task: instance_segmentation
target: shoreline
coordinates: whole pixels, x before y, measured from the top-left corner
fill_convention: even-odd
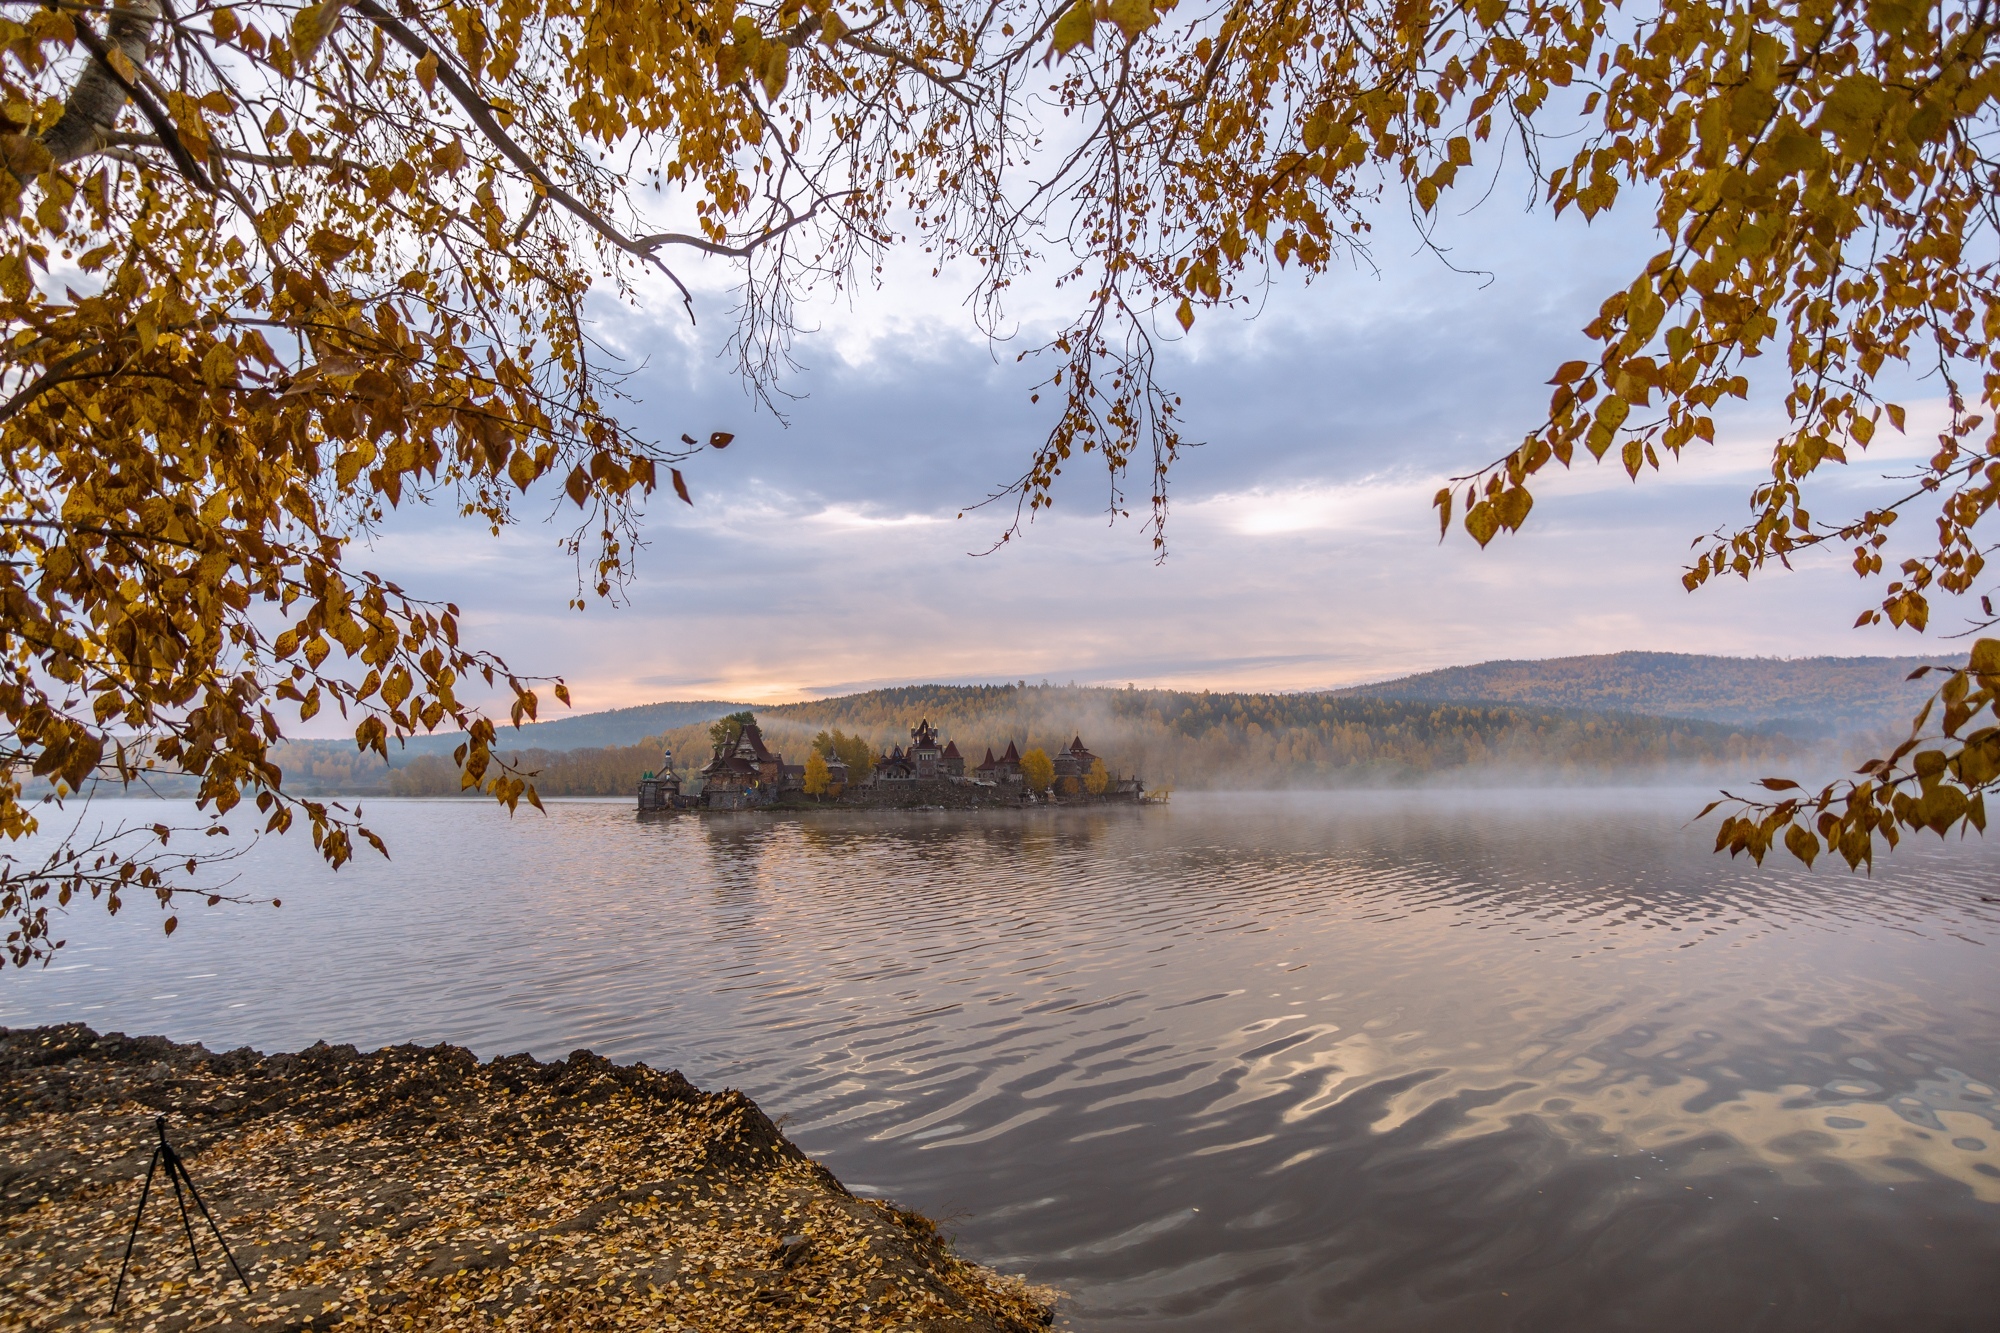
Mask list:
[[[614,1063],[584,1050],[547,1064],[519,1054],[483,1062],[461,1046],[394,1046],[370,1053],[320,1043],[295,1054],[221,1053],[159,1037],[128,1038],[75,1025],[0,1030],[0,1304],[12,1328],[293,1333],[308,1329],[907,1330],[911,1333],[1028,1333],[1051,1325],[1056,1293],[960,1259],[930,1221],[886,1202],[859,1199],[803,1153],[741,1092],[703,1093],[675,1072]],[[115,1318],[110,1300],[160,1115],[253,1291],[247,1298],[195,1212],[203,1273],[194,1275],[171,1191],[156,1177]]]

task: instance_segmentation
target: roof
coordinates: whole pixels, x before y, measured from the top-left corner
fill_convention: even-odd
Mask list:
[[[998,767],[998,765],[990,745],[986,750],[985,757],[982,763],[977,766],[979,770],[986,770]]]
[[[1010,740],[1005,753],[1002,757],[1002,762],[1008,762],[1019,763],[1020,756],[1013,741]]]
[[[1072,742],[1069,748],[1070,752],[1075,753],[1088,753],[1080,738],[1080,734],[1072,738]]]
[[[741,740],[749,743],[759,762],[770,762],[778,757],[765,746],[759,726],[753,721],[744,725]]]
[[[962,757],[956,746],[955,741],[948,741],[943,751],[943,757],[950,758],[962,758]]]

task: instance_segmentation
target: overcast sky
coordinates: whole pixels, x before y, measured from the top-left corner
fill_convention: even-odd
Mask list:
[[[808,313],[821,330],[801,340],[788,426],[755,409],[716,352],[729,304],[707,273],[699,328],[663,299],[637,313],[602,303],[601,336],[643,361],[626,420],[657,437],[730,429],[737,442],[687,469],[696,505],[655,499],[628,605],[565,610],[576,581],[538,507],[501,539],[434,514],[400,514],[366,562],[418,591],[459,601],[474,634],[524,672],[564,675],[582,712],[679,697],[774,702],[897,683],[1026,680],[1282,690],[1341,685],[1478,660],[1645,649],[1790,656],[1924,651],[1923,639],[1848,628],[1872,598],[1836,558],[1688,595],[1678,583],[1692,536],[1739,520],[1776,428],[1775,400],[1727,422],[1720,444],[1633,486],[1614,465],[1547,478],[1527,530],[1481,551],[1459,530],[1441,546],[1428,500],[1443,478],[1500,455],[1540,418],[1554,366],[1588,351],[1578,330],[1656,247],[1632,214],[1613,226],[1527,213],[1498,195],[1442,230],[1457,265],[1491,270],[1491,281],[1451,271],[1385,215],[1373,256],[1378,267],[1276,285],[1257,316],[1209,316],[1163,360],[1163,376],[1182,396],[1192,450],[1174,474],[1169,558],[1157,564],[1140,518],[1108,523],[1102,472],[1090,458],[1064,476],[1057,508],[999,553],[977,558],[1006,520],[994,511],[959,512],[1020,472],[1050,417],[1027,398],[1035,373],[980,337],[961,305],[968,279],[892,264],[882,290]],[[1913,431],[1828,488],[1813,507],[1828,516],[1882,490],[1881,476],[1923,448],[1918,424],[1935,416],[1919,388],[1906,396]],[[1030,326],[1053,307],[1030,294],[1021,313]]]

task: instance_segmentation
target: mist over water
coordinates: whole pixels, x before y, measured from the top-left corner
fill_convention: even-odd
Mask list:
[[[1907,843],[1868,877],[1712,857],[1712,824],[1685,826],[1706,790],[1179,795],[1168,809],[636,819],[624,802],[553,804],[547,819],[451,801],[370,804],[395,856],[326,875],[303,838],[266,842],[244,859],[243,889],[281,895],[286,906],[189,909],[169,941],[150,907],[73,914],[59,963],[0,980],[0,1024],[60,1022],[270,1050],[329,1042],[458,1042],[485,1054],[582,1048],[681,1070],[702,1087],[741,1086],[848,1184],[944,1218],[967,1254],[1065,1289],[1064,1322],[1075,1329],[1755,1329],[1992,1328],[2000,1285],[2000,902],[2000,845]]]

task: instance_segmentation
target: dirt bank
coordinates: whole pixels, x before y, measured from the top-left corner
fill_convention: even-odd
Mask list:
[[[400,1047],[364,1054],[343,1045],[268,1057],[70,1027],[0,1031],[0,1325],[10,1329],[447,1330],[935,1330],[942,1333],[1010,1333],[1047,1326],[1052,1295],[958,1259],[924,1218],[850,1195],[828,1171],[804,1157],[741,1092],[701,1093],[677,1073],[614,1064],[584,1051],[547,1065],[522,1055],[481,1063],[463,1047]],[[205,1229],[198,1230],[204,1273],[194,1275],[171,1192],[156,1179],[118,1315],[109,1315],[112,1290],[160,1113],[254,1291],[246,1298]]]

